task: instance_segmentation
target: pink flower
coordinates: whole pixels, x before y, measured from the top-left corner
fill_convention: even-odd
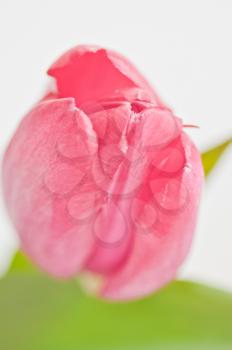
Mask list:
[[[103,297],[113,299],[127,299],[140,297],[156,290],[174,278],[190,247],[195,226],[203,176],[199,153],[183,130],[182,122],[161,101],[152,88],[132,64],[117,53],[96,47],[79,46],[66,53],[53,64],[47,73],[56,80],[56,91],[51,91],[28,113],[19,126],[6,152],[3,167],[3,177],[6,202],[11,217],[19,235],[23,251],[43,269],[54,276],[66,278],[75,276],[84,270],[101,276],[102,283],[98,292]]]

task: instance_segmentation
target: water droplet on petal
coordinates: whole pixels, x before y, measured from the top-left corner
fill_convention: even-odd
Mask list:
[[[161,208],[172,211],[180,210],[184,208],[187,204],[188,200],[188,192],[186,186],[181,181],[174,179],[158,179],[150,182],[150,186],[154,197],[157,203]]]
[[[148,147],[163,147],[168,144],[178,136],[181,130],[181,124],[178,118],[174,117],[172,113],[168,110],[156,109],[151,109],[142,113],[143,117],[143,128],[141,137],[143,146]]]
[[[182,152],[178,149],[174,147],[167,147],[166,149],[162,150],[161,150],[155,155],[155,159],[153,160],[152,165],[156,167],[159,170],[165,173],[170,174],[174,173],[179,171],[184,167],[185,163],[184,151]]]
[[[137,199],[135,199],[132,206],[132,211],[131,213],[133,222],[134,222],[139,226],[144,229],[150,228],[156,221],[157,219],[157,212],[155,208],[151,203],[147,203],[141,200]]]
[[[68,164],[62,163],[57,165],[47,173],[44,180],[47,187],[52,193],[54,193],[62,195],[66,194],[72,191],[75,187],[82,179],[84,175],[80,170],[73,166]]]
[[[99,196],[98,194],[93,192],[89,193],[84,192],[86,193],[80,193],[74,196],[69,200],[68,205],[68,209],[69,213],[74,219],[79,220],[83,220],[89,218],[96,210],[97,200]]]
[[[58,142],[58,150],[64,157],[71,158],[82,158],[88,156],[89,156],[89,151],[87,145],[84,140],[82,136],[77,134],[67,134],[62,136]]]
[[[99,213],[95,220],[93,229],[94,235],[98,240],[101,244],[112,246],[121,242],[124,237],[125,239],[127,232],[127,226],[126,221],[121,211],[114,202],[110,201],[103,208]]]
[[[100,158],[102,169],[105,174],[110,177],[112,177],[117,170],[124,159],[124,155],[122,151],[119,149],[118,145],[112,144],[111,144],[101,148],[100,153]]]
[[[146,156],[141,154],[131,147],[129,147],[126,155],[121,151],[117,145],[109,145],[103,147],[100,153],[99,159],[95,157],[92,168],[92,172],[96,185],[108,193],[116,195],[127,195],[132,192],[136,190],[141,184],[144,178],[146,171],[147,165],[147,161]]]

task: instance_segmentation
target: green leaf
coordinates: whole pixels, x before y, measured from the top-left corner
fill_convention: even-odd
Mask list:
[[[37,273],[38,272],[37,267],[33,265],[33,264],[22,252],[18,251],[13,258],[13,259],[10,265],[8,272],[9,273],[17,271],[24,272],[28,272],[28,271]]]
[[[208,176],[214,168],[216,164],[217,164],[224,152],[232,142],[232,139],[230,139],[218,145],[202,153],[202,159],[205,176]]]
[[[232,296],[227,293],[189,282],[174,282],[164,289],[152,296],[139,301],[127,303],[110,303],[87,296],[81,293],[76,281],[63,282],[52,280],[40,274],[13,272],[0,281],[0,340],[1,348],[5,350],[108,350],[160,350],[215,350],[232,349]]]

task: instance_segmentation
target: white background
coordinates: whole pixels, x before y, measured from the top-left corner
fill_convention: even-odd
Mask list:
[[[81,0],[66,1],[0,0],[0,151],[2,155],[5,146],[21,117],[40,96],[47,81],[45,73],[51,62],[65,50],[77,44],[86,43],[102,45],[119,51],[130,58],[152,82],[162,97],[186,123],[196,124],[200,126],[199,130],[192,130],[191,135],[201,149],[221,141],[226,137],[232,135],[232,1],[218,0],[182,0],[145,0],[141,1],[131,0]],[[232,191],[232,148],[223,158],[219,166],[207,184],[203,198],[198,228],[191,253],[181,271],[182,276],[232,290],[232,207],[231,203]],[[17,244],[1,203],[0,224],[0,270],[4,269]]]

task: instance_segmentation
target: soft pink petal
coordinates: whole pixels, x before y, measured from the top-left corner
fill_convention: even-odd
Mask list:
[[[3,168],[3,178],[7,205],[15,226],[21,236],[22,247],[32,259],[48,272],[56,275],[65,277],[76,273],[83,265],[90,254],[93,246],[93,237],[87,223],[81,224],[77,222],[69,215],[70,201],[79,193],[84,181],[87,172],[86,163],[79,163],[79,158],[74,158],[72,145],[64,139],[64,135],[76,135],[78,141],[82,136],[82,145],[78,152],[77,157],[82,153],[84,141],[91,155],[96,151],[97,144],[95,134],[87,117],[75,107],[73,99],[47,100],[39,104],[23,119],[6,153]],[[71,205],[72,215],[74,210]]]
[[[130,224],[127,219],[129,202],[117,201],[111,198],[105,201],[105,204],[97,214],[93,222],[92,232],[95,239],[95,249],[87,264],[87,268],[93,272],[102,273],[108,273],[113,271],[123,263],[130,250],[133,239]]]
[[[148,220],[148,226],[152,224],[156,215],[156,210],[145,201],[144,207],[134,212],[138,217],[131,223],[130,213],[132,205],[137,192],[147,181],[147,174],[149,167],[149,156],[146,149],[149,139],[152,143],[152,137],[148,135],[149,129],[146,124],[149,123],[154,135],[157,139],[158,146],[168,144],[180,134],[181,128],[169,110],[152,109],[144,112],[135,112],[123,105],[106,111],[102,115],[101,111],[96,112],[90,116],[96,131],[101,122],[101,118],[107,111],[107,131],[102,141],[100,140],[98,153],[94,158],[92,165],[92,173],[94,181],[99,189],[106,193],[106,201],[93,225],[95,231],[96,221],[99,227],[98,234],[94,234],[97,239],[95,251],[87,266],[92,271],[100,273],[109,273],[116,269],[125,259],[125,253],[129,254],[129,249],[133,241],[136,228],[135,222],[141,222]],[[117,237],[117,244],[101,244],[102,241],[107,242],[115,237],[115,233]],[[127,230],[127,234],[123,239],[119,238]],[[164,134],[163,139],[160,137]],[[150,218],[152,214],[154,218]]]
[[[143,123],[140,129],[141,131],[141,136],[140,136],[143,147],[148,147],[152,148],[162,147],[162,148],[166,146],[175,139],[179,136],[182,130],[182,125],[180,120],[174,116],[170,110],[162,108],[152,108],[148,109],[141,113]]]
[[[197,212],[201,189],[203,174],[199,153],[189,140],[186,135],[182,135],[181,141],[185,151],[186,163],[181,175],[165,177],[164,180],[169,188],[161,186],[155,189],[153,182],[155,180],[152,174],[150,184],[151,190],[156,191],[153,200],[149,190],[141,192],[140,203],[136,203],[137,211],[142,210],[147,211],[135,219],[136,228],[135,233],[134,245],[127,261],[123,266],[114,273],[107,277],[101,295],[104,297],[112,299],[128,299],[140,297],[154,291],[174,278],[177,270],[184,259],[189,249],[196,223]],[[172,182],[181,181],[181,186],[177,186]],[[156,179],[160,176],[156,169],[154,170]],[[186,192],[188,195],[187,203],[183,201],[186,200]],[[147,203],[151,208],[143,207]],[[141,200],[145,201],[141,204]]]
[[[135,67],[124,57],[112,51],[96,47],[84,46],[79,46],[68,51],[55,62],[48,71],[48,74],[56,79],[59,95],[61,97],[75,97],[77,105],[83,109],[82,106],[86,101],[97,101],[104,97],[108,97],[112,95],[117,91],[128,89],[140,88],[151,98],[159,104],[161,103],[158,97],[147,81],[143,77]]]

